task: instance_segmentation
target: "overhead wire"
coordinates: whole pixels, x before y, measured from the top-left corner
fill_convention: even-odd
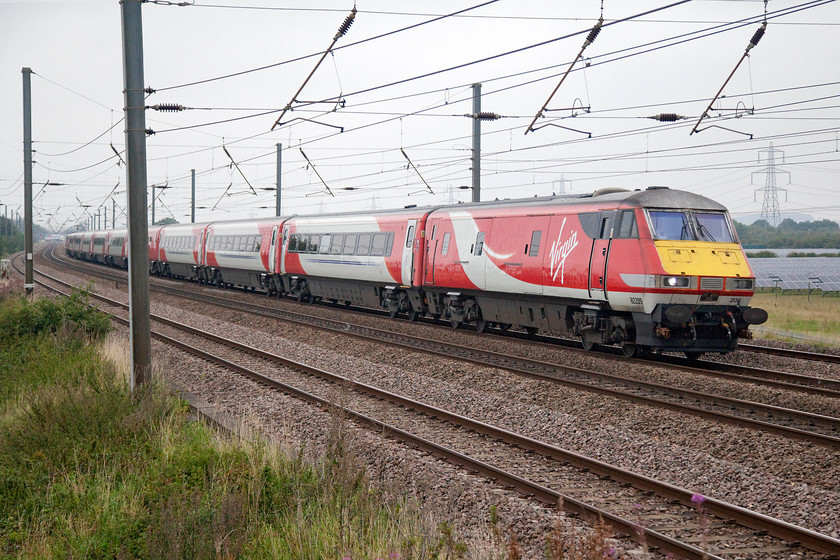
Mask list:
[[[165,91],[198,85],[231,78],[255,72],[261,71],[304,60],[321,55],[322,51],[259,67],[228,74],[219,76],[172,86],[156,88],[157,92]],[[333,49],[334,51],[352,47],[399,33],[410,30],[473,10],[498,2],[500,0],[488,0],[488,1],[457,11],[430,19],[426,21],[394,30],[371,37],[336,47]]]

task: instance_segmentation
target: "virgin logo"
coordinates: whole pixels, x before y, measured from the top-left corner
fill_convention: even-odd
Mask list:
[[[556,241],[552,243],[550,254],[550,272],[553,281],[556,281],[558,273],[560,274],[560,284],[564,284],[564,279],[565,261],[573,249],[578,245],[577,236],[577,231],[573,230],[569,237],[565,241],[561,241],[563,236],[563,232],[566,222],[566,218],[564,218]]]

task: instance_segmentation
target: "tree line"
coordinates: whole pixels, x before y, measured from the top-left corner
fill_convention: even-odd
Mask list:
[[[24,246],[24,236],[22,231],[18,230],[13,221],[0,215],[0,257],[4,258],[13,253],[23,250]]]
[[[791,219],[785,219],[777,226],[773,226],[765,220],[759,220],[750,225],[735,222],[735,226],[742,245],[753,248],[840,248],[840,224],[826,219],[822,220],[797,222]]]

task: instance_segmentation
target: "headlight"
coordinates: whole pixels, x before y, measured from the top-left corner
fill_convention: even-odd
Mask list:
[[[659,278],[661,287],[678,288],[688,288],[690,285],[690,278],[687,276],[663,276]]]
[[[727,290],[752,290],[754,287],[754,279],[750,278],[728,278],[727,281]]]

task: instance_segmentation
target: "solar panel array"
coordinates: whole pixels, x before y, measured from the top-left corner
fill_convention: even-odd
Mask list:
[[[840,292],[840,258],[822,257],[798,257],[796,258],[753,258],[749,260],[756,277],[756,284],[758,288],[773,288],[777,287],[783,290],[813,290],[818,289],[824,292]]]

